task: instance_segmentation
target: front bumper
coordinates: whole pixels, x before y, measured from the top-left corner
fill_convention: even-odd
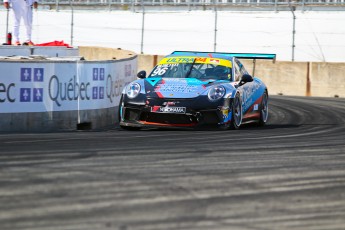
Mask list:
[[[222,99],[217,102],[211,102],[204,99],[208,98],[186,99],[172,99],[148,98],[145,103],[132,103],[129,101],[125,101],[120,105],[121,117],[120,124],[121,126],[142,127],[194,127],[208,125],[221,125],[229,121],[229,99]],[[158,112],[153,112],[153,107],[160,107],[164,108],[171,106],[181,108],[185,108],[185,113],[172,113],[168,112],[164,113]]]

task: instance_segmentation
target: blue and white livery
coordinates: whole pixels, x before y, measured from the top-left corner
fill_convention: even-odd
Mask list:
[[[250,59],[275,59],[276,54],[254,54],[232,53],[176,51],[161,60],[146,78],[146,71],[140,71],[137,75],[139,79],[128,84],[123,91],[119,107],[119,118],[120,126],[125,129],[139,129],[145,127],[198,127],[208,125],[212,125],[228,129],[237,129],[244,123],[255,122],[263,126],[268,120],[268,91],[266,85],[259,79],[249,74],[239,59],[243,58]]]

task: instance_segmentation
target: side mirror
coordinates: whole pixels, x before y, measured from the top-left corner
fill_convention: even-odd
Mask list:
[[[143,71],[138,72],[137,77],[141,79],[145,79],[146,77],[146,71],[142,70]]]
[[[238,84],[243,85],[246,83],[251,82],[253,81],[253,77],[252,76],[248,74],[244,74],[241,79],[240,83]]]

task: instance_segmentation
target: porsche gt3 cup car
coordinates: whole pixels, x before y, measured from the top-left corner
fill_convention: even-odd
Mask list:
[[[145,127],[197,127],[205,125],[213,125],[229,129],[237,129],[244,123],[255,122],[263,126],[268,120],[268,91],[266,85],[259,79],[250,75],[240,61],[239,58],[256,59],[275,59],[275,54],[243,54],[208,52],[175,51],[161,60],[146,78],[146,71],[140,71],[137,75],[139,79],[128,84],[123,90],[119,106],[119,116],[120,126],[125,129],[139,129]]]

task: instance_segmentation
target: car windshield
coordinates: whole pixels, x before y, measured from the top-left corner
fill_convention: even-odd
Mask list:
[[[149,76],[150,77],[174,78],[189,78],[204,79],[227,80],[231,80],[231,68],[226,66],[214,64],[206,63],[197,63],[194,61],[191,63],[184,63],[164,64],[160,64],[155,67]]]

